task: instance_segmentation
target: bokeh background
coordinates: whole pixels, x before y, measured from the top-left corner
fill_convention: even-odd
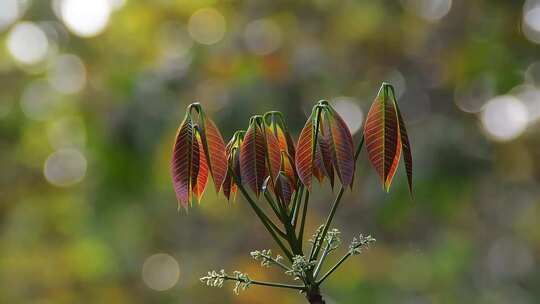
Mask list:
[[[354,235],[367,232],[379,240],[371,250],[349,262],[322,287],[329,303],[540,303],[540,45],[540,1],[478,0],[282,1],[152,0],[0,0],[0,303],[303,303],[303,298],[295,292],[253,287],[239,296],[232,295],[232,284],[218,290],[203,286],[197,279],[211,269],[242,270],[256,279],[290,281],[277,270],[263,271],[249,256],[250,250],[268,248],[271,241],[242,199],[230,204],[210,187],[201,203],[186,214],[178,210],[169,176],[169,161],[175,133],[188,102],[200,101],[222,130],[227,140],[236,129],[246,128],[249,116],[278,108],[283,111],[296,137],[312,105],[319,99],[330,99],[356,135],[382,80],[395,84],[413,146],[415,199],[409,199],[402,166],[388,195],[384,192],[362,153],[353,192],[347,192],[334,224],[342,230],[344,246],[330,261],[336,261]],[[333,196],[327,184],[314,194],[307,224],[309,235],[323,220]]]

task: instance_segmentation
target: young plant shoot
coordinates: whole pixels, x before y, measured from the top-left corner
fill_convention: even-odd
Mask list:
[[[338,249],[342,242],[339,230],[330,226],[346,189],[353,187],[356,163],[361,150],[365,146],[369,160],[380,178],[383,189],[388,191],[403,153],[409,189],[412,197],[412,163],[411,150],[404,122],[399,109],[393,87],[387,83],[383,83],[368,113],[362,134],[356,146],[345,122],[326,100],[319,101],[314,107],[302,130],[296,143],[290,134],[282,114],[274,111],[252,117],[246,130],[237,131],[226,145],[220,131],[198,103],[189,104],[184,119],[178,129],[173,149],[171,169],[174,188],[180,208],[189,209],[194,200],[200,202],[210,176],[217,191],[224,193],[226,200],[234,200],[239,193],[249,205],[272,239],[281,250],[281,254],[275,254],[269,249],[252,251],[250,256],[264,267],[276,267],[292,278],[289,283],[257,281],[242,272],[211,271],[200,280],[209,286],[221,287],[228,281],[234,282],[234,292],[238,293],[252,285],[292,289],[302,292],[309,303],[325,303],[321,293],[321,286],[349,257],[359,254],[376,241],[373,237],[360,234],[351,241],[345,253],[335,265],[328,267],[324,265],[326,258]],[[324,223],[317,229],[306,244],[304,233],[311,192],[316,178],[320,187],[327,178],[332,189],[339,183],[339,189]]]

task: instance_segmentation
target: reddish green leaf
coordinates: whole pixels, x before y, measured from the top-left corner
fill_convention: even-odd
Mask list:
[[[299,136],[295,158],[295,163],[298,175],[302,183],[309,189],[311,188],[313,172],[314,168],[314,126],[313,122],[315,113],[317,111],[313,111],[311,115],[306,122],[306,123]]]
[[[195,198],[199,203],[207,184],[208,178],[208,170],[209,170],[206,157],[203,153],[203,143],[201,137],[200,128],[197,126],[195,126],[195,140],[193,144],[191,177],[191,189]]]
[[[173,183],[177,199],[182,207],[187,209],[191,200],[191,191],[190,186],[192,151],[192,147],[194,140],[194,132],[192,120],[188,112],[186,115],[177,132],[173,149],[173,155],[171,163],[171,171]]]
[[[274,135],[269,128],[264,128],[266,133],[265,135],[266,147],[266,151],[268,159],[268,171],[270,174],[272,182],[273,183],[275,182],[280,169],[281,161],[281,156],[280,149],[278,141]]]
[[[294,192],[293,183],[285,173],[285,172],[280,171],[277,177],[276,186],[276,193],[279,198],[281,203],[285,206],[289,205],[291,201],[292,193]]]
[[[244,131],[237,131],[229,142],[226,147],[226,153],[228,161],[228,169],[222,187],[225,196],[229,201],[232,195],[234,201],[238,189],[237,185],[235,181],[240,179],[240,164],[239,159],[238,152],[243,140],[244,136]],[[233,175],[236,177],[234,179]]]
[[[329,178],[330,184],[333,189],[334,185],[334,172],[332,151],[331,150],[330,131],[328,123],[322,118],[318,138],[318,146],[317,151],[320,155],[320,161],[324,170],[324,174]],[[321,117],[324,118],[324,116]]]
[[[404,158],[404,162],[406,170],[407,177],[409,189],[411,196],[413,192],[412,187],[413,186],[412,181],[412,157],[410,144],[404,121],[402,117],[398,106],[396,101],[396,107],[398,118],[401,138],[402,150]],[[393,93],[394,97],[395,99],[395,95]]]
[[[253,121],[246,132],[240,151],[240,167],[242,183],[248,185],[258,197],[267,174],[266,173],[266,161],[265,142],[263,132],[257,122]]]
[[[320,184],[322,184],[324,180],[325,174],[325,169],[322,156],[321,150],[319,145],[318,144],[315,148],[313,162],[313,176],[315,176]]]
[[[279,145],[281,151],[286,151],[294,160],[295,154],[295,146],[291,136],[287,129],[286,125],[280,112],[273,111],[265,114],[264,117],[264,121],[270,129],[278,141]],[[269,117],[270,122],[267,123]]]
[[[335,110],[328,105],[323,113],[324,122],[327,123],[329,132],[327,132],[329,140],[329,144],[332,154],[333,167],[335,168],[342,185],[351,187],[354,176],[355,169],[354,148],[351,134],[347,125]]]
[[[225,152],[225,146],[224,141],[219,130],[211,119],[202,113],[201,117],[203,121],[203,137],[204,149],[209,169],[212,176],[216,191],[219,192],[225,177],[227,170],[227,160]]]
[[[367,115],[364,131],[365,140],[367,153],[370,161],[380,177],[384,188],[388,191],[401,155],[401,137],[395,101],[390,98],[390,85],[383,84]]]
[[[281,162],[280,171],[284,172],[284,173],[291,181],[293,185],[293,189],[296,190],[297,178],[292,159],[288,154],[287,152],[283,151],[281,153]]]

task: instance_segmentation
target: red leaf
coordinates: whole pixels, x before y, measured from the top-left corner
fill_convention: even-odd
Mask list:
[[[295,163],[298,175],[302,183],[309,189],[311,188],[314,163],[313,145],[314,136],[313,117],[314,113],[312,113],[301,132],[298,141],[297,148],[295,158]]]
[[[272,180],[272,184],[276,181],[280,168],[281,160],[281,156],[279,144],[276,138],[269,128],[265,128],[266,136],[265,134],[266,144],[266,148],[268,160],[268,167]]]
[[[344,121],[334,109],[328,106],[323,113],[325,119],[324,121],[328,124],[329,130],[328,134],[330,143],[329,146],[332,151],[332,158],[334,167],[343,186],[351,186],[354,176],[355,168],[354,149],[352,137],[348,127]]]
[[[292,182],[287,175],[283,172],[279,172],[276,183],[276,191],[277,195],[284,206],[288,206],[290,204],[291,200],[292,194],[294,191],[293,187]]]
[[[256,122],[252,122],[246,132],[246,133],[240,149],[240,168],[242,183],[248,185],[255,193],[258,198],[263,184],[266,177],[265,144],[264,136],[261,129]]]
[[[203,144],[198,126],[196,126],[195,131],[195,141],[193,145],[192,162],[191,184],[191,188],[196,200],[199,202],[205,190],[208,179],[208,166],[206,157],[202,154],[203,148]]]
[[[367,153],[370,161],[380,177],[385,190],[388,191],[391,182],[395,173],[395,170],[401,154],[401,138],[395,102],[389,97],[390,86],[384,83],[379,92],[368,113],[365,125],[364,132]]]
[[[334,172],[332,150],[331,152],[330,132],[329,125],[322,119],[318,139],[318,147],[317,149],[320,154],[321,160],[324,170],[324,174],[329,178],[332,189],[334,186]]]
[[[280,171],[284,171],[283,172],[291,181],[293,185],[293,189],[296,190],[296,186],[297,182],[296,174],[291,157],[285,151],[281,151],[281,162]]]
[[[320,147],[316,146],[318,147],[315,147],[313,163],[313,176],[315,176],[320,184],[322,184],[324,180],[325,174],[325,169],[324,167],[322,155]]]
[[[174,146],[173,147],[173,155],[171,163],[171,172],[175,191],[177,199],[182,206],[187,209],[190,203],[191,199],[190,183],[191,173],[192,147],[194,140],[194,132],[192,120],[188,113],[187,113],[177,132]]]
[[[203,133],[203,141],[209,169],[212,176],[216,192],[219,192],[227,171],[227,160],[225,152],[225,144],[220,132],[212,120],[205,115],[202,115],[204,132]]]
[[[401,114],[398,106],[396,102],[396,108],[397,112],[400,131],[402,148],[408,183],[409,189],[411,196],[413,192],[412,187],[413,186],[412,181],[412,158],[411,149],[404,121]]]
[[[224,181],[222,185],[222,190],[227,200],[230,200],[230,196],[232,191],[232,188],[234,183],[232,175],[233,173],[230,168],[228,168]],[[226,146],[226,155],[229,160],[232,158],[231,153],[232,148],[235,143],[236,139],[237,138],[233,137]]]
[[[273,111],[265,114],[264,117],[265,124],[267,121],[267,117],[270,117],[270,122],[268,126],[278,141],[279,145],[281,151],[286,151],[294,160],[295,154],[295,147],[294,142],[287,129],[281,113]]]

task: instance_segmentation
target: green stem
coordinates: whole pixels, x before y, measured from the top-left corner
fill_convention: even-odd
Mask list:
[[[292,219],[292,225],[295,230],[296,230],[297,222],[300,208],[303,196],[304,190],[304,186],[300,182],[300,186],[298,187],[299,195],[297,198],[297,201],[295,201],[295,204]]]
[[[305,227],[306,218],[309,200],[309,195],[310,195],[309,191],[306,191],[305,201],[303,207],[302,218],[300,226],[299,237],[298,237],[300,244],[300,248],[302,248],[304,231]]]
[[[275,227],[273,224],[264,213],[251,198],[241,183],[236,183],[241,192],[263,224],[274,240],[276,242],[283,252],[291,262],[293,261],[291,252],[287,249],[283,243],[276,234],[276,233],[271,226],[270,223]]]
[[[224,279],[227,280],[237,281],[245,283],[249,283],[255,285],[267,286],[274,287],[283,288],[294,289],[303,291],[305,290],[305,286],[295,285],[286,284],[270,282],[251,280],[248,282],[245,281],[234,277],[229,276],[225,276]]]
[[[330,242],[328,242],[317,265],[314,271],[314,278],[316,279],[324,262],[330,251]]]
[[[317,232],[314,236],[314,239],[312,244],[309,256],[311,261],[311,257],[312,257],[316,247],[319,245],[319,241],[322,231],[319,231],[320,227],[318,230],[317,228]]]
[[[282,220],[282,224],[284,225],[286,232],[285,238],[288,242],[293,252],[293,254],[297,255],[301,255],[303,254],[293,229],[286,214],[286,211],[282,209],[284,208],[279,208]],[[263,193],[269,204],[274,205],[276,205],[276,202],[268,192]]]
[[[324,226],[323,231],[321,235],[321,243],[325,238],[327,233],[334,216],[338,207],[346,187],[342,185],[340,190],[333,203],[332,208],[329,215],[328,216]],[[364,143],[364,137],[362,134],[362,137],[358,147],[355,153],[355,161],[357,160]],[[316,260],[318,256],[321,246],[317,246],[314,253],[313,254],[310,258],[310,260]]]
[[[261,255],[265,258],[272,261],[273,262],[281,268],[286,271],[291,271],[291,268],[284,264],[278,260],[268,255]]]
[[[324,276],[317,282],[315,283],[318,285],[322,284],[324,280],[334,272],[347,258],[351,256],[351,252],[350,251],[342,257]]]
[[[270,194],[266,191],[264,191],[264,195],[268,203],[271,207],[274,213],[278,219],[282,222],[286,221],[285,220],[285,218],[283,218],[283,214],[284,213],[280,212],[281,208],[277,207],[274,201],[270,198],[269,197]]]
[[[330,212],[324,225],[323,230],[319,239],[320,244],[315,245],[315,250],[310,258],[310,260],[316,260],[320,251],[321,246],[322,248],[322,243],[325,238],[331,223],[336,212],[342,197],[345,190],[345,186],[341,186],[341,188],[333,203],[332,208]]]

